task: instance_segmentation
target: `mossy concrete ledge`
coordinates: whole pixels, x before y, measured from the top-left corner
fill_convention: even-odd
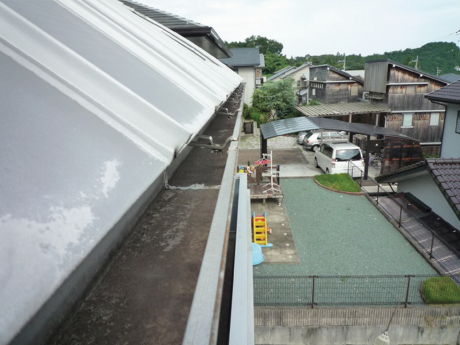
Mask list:
[[[366,194],[362,191],[358,192],[352,192],[342,191],[330,188],[325,186],[319,182],[316,178],[317,177],[313,177],[314,181],[321,187],[328,190],[339,193],[351,195],[363,195]]]

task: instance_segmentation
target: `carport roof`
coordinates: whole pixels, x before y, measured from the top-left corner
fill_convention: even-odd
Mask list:
[[[260,128],[263,139],[269,139],[278,136],[309,130],[325,129],[343,131],[368,135],[382,135],[388,137],[392,137],[411,140],[417,140],[392,130],[382,127],[358,123],[352,123],[325,118],[303,117],[293,118],[280,120],[261,125]]]
[[[357,102],[353,103],[349,103],[329,104],[313,106],[298,106],[296,109],[300,111],[304,115],[312,117],[331,116],[339,116],[359,114],[387,113],[391,111],[390,109],[386,107],[368,103],[364,102]]]

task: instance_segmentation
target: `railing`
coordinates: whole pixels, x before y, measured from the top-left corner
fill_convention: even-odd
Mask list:
[[[402,305],[407,308],[410,304],[420,306],[425,305],[421,292],[422,283],[427,279],[440,276],[436,275],[408,275],[404,276],[254,276],[254,306],[303,307],[336,307],[359,306],[391,306]],[[459,281],[460,275],[450,276],[454,281]],[[451,294],[456,292],[445,290],[444,294]]]
[[[460,272],[460,253],[457,249],[453,247],[440,236],[435,231],[410,209],[411,203],[404,204],[400,202],[373,179],[368,179],[366,182],[366,188],[372,187],[377,191],[373,199],[378,208],[386,214],[386,216],[395,222],[400,230],[404,230],[404,235],[408,236],[421,253],[426,255],[430,260],[434,260],[439,267],[445,274],[456,273]],[[363,180],[361,180],[359,185],[363,186]]]
[[[364,173],[362,169],[352,161],[350,161],[352,160],[348,161],[348,166],[347,171],[349,175],[353,178],[361,177],[360,178],[361,182],[363,179]]]

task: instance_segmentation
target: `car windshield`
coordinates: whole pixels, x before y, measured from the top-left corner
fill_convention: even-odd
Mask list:
[[[359,149],[343,149],[341,150],[337,150],[336,153],[336,161],[347,161],[351,160],[354,161],[361,160],[361,156],[360,151]]]
[[[315,132],[310,132],[306,134],[306,138],[310,138],[314,133]]]

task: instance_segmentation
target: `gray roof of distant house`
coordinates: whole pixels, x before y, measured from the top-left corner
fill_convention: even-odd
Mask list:
[[[288,66],[278,71],[266,80],[270,81],[277,78],[287,72],[296,68],[293,66]]]
[[[221,62],[231,67],[248,67],[252,66],[257,67],[261,65],[261,59],[260,55],[259,48],[231,48],[230,50],[233,56],[230,58],[226,58],[220,59]]]
[[[460,80],[460,75],[453,73],[450,73],[442,75],[440,77],[452,83],[457,81]]]
[[[158,9],[152,8],[146,5],[130,0],[119,0],[125,5],[133,9],[135,12],[153,20],[163,25],[171,30],[193,42],[198,46],[217,58],[231,57],[231,53],[224,42],[213,28],[193,21]]]
[[[282,78],[284,78],[302,69],[306,67],[311,66],[311,64],[309,63],[305,63],[307,64],[304,64],[300,66],[290,70],[284,73],[284,75],[282,75]]]
[[[460,79],[459,81],[443,87],[425,96],[428,99],[434,101],[438,101],[443,102],[460,104]]]
[[[318,68],[322,68],[326,67],[333,71],[334,72],[342,76],[355,81],[361,84],[365,83],[364,82],[361,78],[354,76],[346,72],[327,64],[325,64],[323,65],[311,66],[310,69]]]

